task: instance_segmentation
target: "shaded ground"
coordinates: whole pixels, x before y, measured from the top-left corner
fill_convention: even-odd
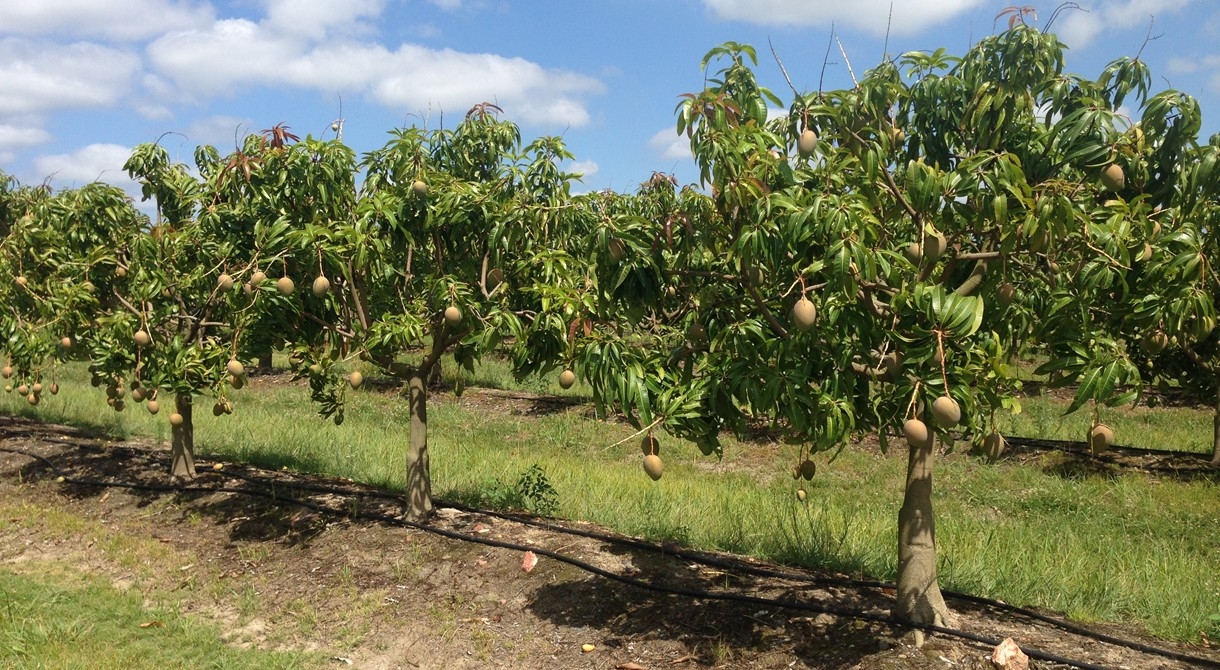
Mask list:
[[[318,651],[324,667],[393,668],[863,668],[985,668],[990,646],[937,634],[917,650],[909,632],[874,621],[747,602],[665,593],[620,583],[542,554],[532,571],[523,570],[523,550],[491,547],[402,526],[393,521],[402,511],[395,499],[348,482],[225,464],[201,463],[203,474],[189,489],[171,490],[163,474],[169,453],[158,445],[139,441],[117,444],[68,428],[0,416],[0,448],[25,452],[0,451],[0,568],[19,573],[50,561],[109,578],[118,587],[139,589],[151,601],[177,603],[182,610],[219,621],[232,643]],[[721,566],[673,556],[677,549],[633,546],[533,526],[487,514],[447,508],[431,524],[432,529],[553,552],[611,574],[679,590],[793,601],[818,608],[884,618],[893,604],[886,590],[829,584],[815,575],[785,568],[788,578],[758,576],[740,567],[768,567],[732,556],[713,556]],[[1075,636],[1048,625],[957,602],[961,628],[991,638],[1015,637],[1019,644],[1104,667],[1179,668],[1196,667]],[[1114,626],[1106,633],[1166,648],[1172,646]],[[1178,647],[1179,651],[1220,662],[1216,650]],[[126,487],[80,484],[101,481]],[[1044,661],[1033,667],[1065,667]]]

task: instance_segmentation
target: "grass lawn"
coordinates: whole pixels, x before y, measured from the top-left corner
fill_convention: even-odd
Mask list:
[[[643,473],[637,440],[610,447],[634,431],[622,423],[593,420],[584,407],[541,413],[503,412],[489,396],[472,393],[460,398],[442,394],[431,399],[429,418],[434,491],[439,497],[485,504],[524,500],[518,479],[536,465],[557,495],[557,516],[592,521],[630,534],[744,553],[795,564],[831,568],[862,577],[893,579],[896,572],[896,522],[906,465],[904,448],[881,454],[874,446],[815,456],[819,470],[801,504],[791,474],[798,447],[774,443],[726,441],[723,461],[702,456],[692,444],[660,436],[666,475],[655,484]],[[1201,632],[1220,636],[1214,615],[1220,615],[1220,538],[1220,490],[1214,477],[1182,481],[1117,470],[1082,476],[1065,476],[1049,462],[1004,460],[992,466],[967,454],[961,445],[937,463],[935,497],[942,587],[1063,612],[1079,620],[1136,622],[1169,639],[1198,641]],[[235,414],[215,419],[202,398],[196,416],[196,445],[201,454],[347,477],[393,489],[402,487],[409,418],[405,401],[369,386],[350,395],[346,421],[340,428],[317,417],[303,386],[259,383],[233,393]],[[89,387],[83,367],[69,366],[60,371],[61,393],[33,409],[15,395],[0,395],[0,410],[104,430],[119,436],[138,435],[169,441],[167,411],[153,418],[139,406],[117,415],[105,405],[103,392]],[[1203,409],[1103,410],[1121,445],[1210,452],[1211,413]],[[1059,417],[1067,403],[1045,396],[1025,399],[1023,413],[1007,419],[1006,431],[1019,435],[1079,440],[1089,416]],[[559,393],[552,380],[534,379],[520,385],[492,365],[467,380],[474,384]],[[589,391],[578,386],[565,394],[577,397]]]

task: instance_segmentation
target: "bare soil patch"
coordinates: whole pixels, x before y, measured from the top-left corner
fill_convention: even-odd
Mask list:
[[[879,618],[889,614],[893,595],[887,590],[827,582],[844,576],[810,573],[733,556],[617,542],[615,535],[587,524],[565,523],[566,528],[605,534],[600,540],[479,512],[445,507],[428,526],[433,530],[553,552],[610,574],[661,586],[670,593],[625,584],[542,554],[532,571],[523,570],[524,551],[454,539],[396,523],[402,509],[393,496],[349,482],[225,463],[201,462],[202,475],[188,486],[174,488],[164,474],[169,452],[148,440],[117,443],[70,428],[0,416],[0,448],[0,476],[0,569],[18,572],[49,562],[109,578],[117,587],[140,589],[150,601],[176,603],[185,611],[218,621],[233,644],[318,651],[323,667],[392,668],[859,668],[863,669],[988,668],[989,645],[938,634],[916,649],[911,632],[879,621],[782,607],[752,599],[776,599]],[[1104,668],[1186,668],[1198,666],[1076,636],[1041,622],[957,601],[961,629],[990,638],[1014,637],[1019,644]],[[1170,645],[1121,627],[1106,627],[1107,634],[1220,662],[1216,650]],[[759,567],[789,574],[785,577],[758,575]],[[1058,663],[1036,662],[1033,667],[1067,667]],[[676,594],[672,590],[706,593],[706,597]]]

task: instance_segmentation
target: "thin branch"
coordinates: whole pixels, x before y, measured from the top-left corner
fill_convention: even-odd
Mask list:
[[[302,315],[306,318],[327,329],[347,339],[355,339],[355,334],[349,331],[340,328],[308,312],[302,312]]]
[[[883,62],[888,59],[888,42],[889,40],[893,17],[893,10],[894,4],[891,0],[887,22],[887,27],[883,44],[883,53],[881,61]]]
[[[819,84],[818,88],[819,96],[820,97],[823,91],[823,85],[825,73],[829,60],[829,56],[832,47],[834,36],[834,25],[832,22],[831,31],[831,38],[828,43],[819,79]]]
[[[768,36],[768,44],[774,59],[779,67],[784,78],[791,90],[795,98],[799,98],[800,94],[793,84],[784,65],[772,43],[770,38]]]
[[[851,77],[855,88],[859,88],[859,83],[855,75],[849,59],[843,46],[836,33],[833,33],[834,39],[843,57],[844,57],[846,66]]]

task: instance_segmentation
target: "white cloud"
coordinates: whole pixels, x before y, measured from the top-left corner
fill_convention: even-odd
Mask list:
[[[19,125],[7,123],[0,123],[0,150],[8,150],[22,148],[27,148],[48,142],[52,139],[50,134],[41,127]]]
[[[208,144],[217,147],[223,155],[235,147],[239,147],[244,137],[251,134],[259,132],[260,128],[255,128],[254,122],[249,119],[223,115],[218,115],[199,119],[190,124],[183,132],[189,144],[195,146]]]
[[[560,70],[550,70],[525,59],[433,49],[407,43],[392,51],[381,45],[362,42],[329,42],[318,46],[241,18],[217,22],[210,30],[184,32],[166,36],[150,44],[148,51],[153,67],[184,91],[212,95],[254,85],[298,87],[329,93],[353,91],[367,94],[384,105],[412,113],[433,107],[460,114],[479,102],[494,101],[512,117],[527,122],[580,126],[588,123],[590,115],[583,98],[603,92],[604,86],[595,78]]]
[[[21,35],[66,35],[131,40],[150,38],[168,31],[207,26],[213,19],[213,11],[210,4],[185,1],[163,0],[5,0],[0,5],[0,25],[5,33]]]
[[[1104,3],[1081,3],[1080,9],[1065,9],[1051,28],[1067,46],[1084,49],[1100,35],[1107,30],[1126,30],[1147,25],[1156,18],[1186,8],[1194,0],[1108,0]]]
[[[120,188],[138,201],[141,196],[140,186],[128,178],[122,167],[131,154],[132,148],[114,144],[91,144],[68,154],[47,155],[36,158],[33,164],[36,171],[58,187],[77,188],[95,181],[101,181]]]
[[[140,68],[139,59],[131,53],[95,44],[85,43],[58,45],[15,38],[0,40],[0,114],[21,114],[73,107],[105,106],[113,104],[129,90]]]
[[[855,0],[851,2],[812,2],[808,0],[704,0],[704,4],[720,18],[766,25],[782,25],[797,26],[838,24],[850,26],[878,35],[886,34],[887,28],[894,34],[911,34],[945,21],[980,5],[980,0]]]
[[[692,159],[690,141],[686,136],[675,133],[672,127],[656,132],[649,140],[647,145],[653,149],[664,159]]]
[[[593,161],[576,161],[569,164],[567,171],[579,174],[583,177],[589,177],[598,173],[600,169],[598,164]]]
[[[268,0],[267,15],[264,23],[269,30],[282,35],[296,35],[318,40],[328,35],[367,31],[369,27],[361,24],[362,20],[379,16],[384,8],[385,0],[346,0],[339,2],[332,0]]]
[[[461,8],[462,4],[462,0],[428,0],[429,3],[445,11],[454,11]]]

